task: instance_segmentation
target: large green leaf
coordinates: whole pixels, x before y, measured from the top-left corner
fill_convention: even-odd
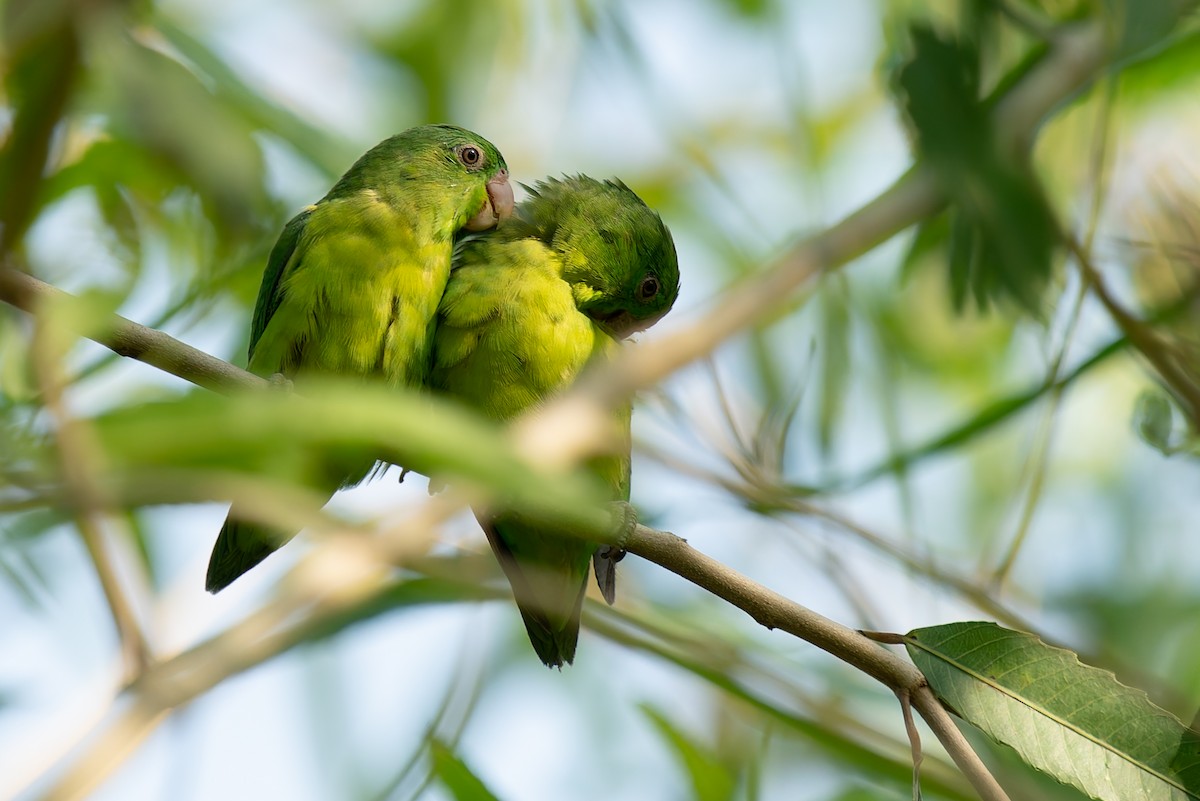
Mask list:
[[[1028,764],[1080,789],[1094,798],[1114,801],[1200,798],[1200,737],[1167,712],[1152,704],[1143,692],[1121,685],[1111,673],[1082,664],[1072,651],[1051,647],[1029,634],[1008,630],[987,622],[967,622],[914,630],[905,637],[909,654],[939,698],[959,715],[998,741],[1014,748]]]

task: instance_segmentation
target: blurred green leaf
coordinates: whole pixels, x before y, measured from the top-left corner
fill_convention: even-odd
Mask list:
[[[733,13],[751,19],[758,19],[766,16],[767,12],[771,10],[772,6],[771,0],[722,0],[722,4]]]
[[[395,29],[369,32],[379,53],[412,71],[425,96],[412,99],[424,105],[416,111],[419,119],[431,121],[450,121],[459,116],[458,104],[462,101],[461,90],[474,88],[472,84],[460,83],[457,76],[486,68],[504,30],[504,14],[520,7],[502,3],[477,3],[470,0],[425,0],[424,4]]]
[[[305,638],[306,642],[318,642],[332,637],[352,626],[401,609],[409,609],[430,605],[488,601],[512,598],[509,590],[489,587],[487,582],[500,576],[498,564],[490,554],[464,554],[453,557],[438,557],[427,559],[412,567],[415,574],[390,584],[385,589],[351,608],[323,619],[319,625],[308,627]]]
[[[950,240],[949,213],[943,212],[924,220],[917,226],[901,265],[901,281],[907,280],[922,261],[931,255],[945,250]]]
[[[1120,78],[1120,92],[1121,104],[1161,102],[1164,93],[1195,82],[1196,78],[1200,73],[1200,31],[1189,31],[1171,39],[1162,49],[1153,56],[1131,66],[1122,72]]]
[[[35,607],[40,606],[43,597],[50,589],[48,578],[36,560],[32,559],[21,549],[10,544],[12,539],[3,527],[0,527],[0,575],[4,580],[28,606]]]
[[[842,419],[851,370],[850,335],[851,323],[845,283],[840,276],[831,276],[820,296],[821,321],[820,344],[821,348],[820,391],[818,399],[818,443],[821,455],[827,458],[833,453],[834,437],[838,426]]]
[[[1161,390],[1147,389],[1140,394],[1136,402],[1133,415],[1134,429],[1143,441],[1164,455],[1170,455],[1173,451],[1171,440],[1173,425],[1173,409],[1170,401]]]
[[[496,797],[486,786],[450,748],[439,740],[435,739],[430,742],[435,773],[444,786],[448,789],[456,801],[499,801]]]
[[[1148,700],[1145,693],[1120,685],[1112,674],[1080,663],[1075,653],[1047,645],[1031,635],[1004,629],[992,623],[966,622],[914,630],[904,637],[909,654],[939,698],[958,715],[1019,752],[1027,763],[1102,800],[1200,798],[1200,736]]]
[[[265,217],[271,206],[264,189],[264,165],[259,146],[252,136],[252,126],[214,95],[195,72],[168,54],[154,29],[140,28],[136,36],[112,24],[95,30],[93,47],[98,68],[95,102],[112,109],[111,132],[117,138],[137,144],[155,157],[160,169],[179,175],[197,190],[208,212],[232,235],[256,235],[255,222]],[[148,167],[140,158],[142,175]]]
[[[642,704],[642,711],[656,727],[663,738],[672,748],[686,771],[692,784],[693,797],[701,801],[731,801],[737,788],[737,777],[723,762],[715,751],[697,742],[672,723],[665,715],[648,705]]]
[[[125,406],[92,420],[111,469],[106,477],[120,494],[136,497],[140,483],[169,468],[264,474],[328,491],[331,477],[346,474],[335,466],[348,458],[360,463],[366,453],[429,475],[488,489],[531,515],[542,516],[585,530],[606,530],[612,525],[607,511],[593,501],[603,496],[585,473],[563,475],[534,470],[514,454],[512,446],[500,428],[462,408],[418,395],[350,382],[306,383],[303,395],[268,391],[224,397],[202,392],[170,400]],[[195,487],[180,487],[177,501],[198,500]]]
[[[79,11],[66,0],[11,0],[0,7],[3,19],[0,25],[2,60],[4,99],[14,115],[0,139],[0,239],[0,249],[7,250],[21,239],[33,219],[38,187],[47,163],[54,131],[68,105],[75,86],[80,65],[80,42],[74,14]]]
[[[944,38],[929,28],[917,27],[912,31],[913,57],[900,71],[897,80],[908,119],[914,131],[918,156],[933,169],[953,203],[950,244],[950,278],[955,306],[961,310],[970,296],[981,309],[1001,300],[1013,300],[1029,312],[1038,312],[1042,290],[1050,277],[1059,236],[1053,213],[1027,163],[1001,151],[993,136],[989,112],[981,99],[978,52],[973,45]]]
[[[1148,51],[1158,47],[1176,30],[1181,19],[1196,9],[1198,4],[1196,0],[1103,0],[1112,19],[1116,21],[1120,37],[1117,50],[1117,59],[1146,57]]]
[[[28,349],[27,324],[23,314],[10,307],[0,305],[0,410],[16,402],[27,402],[36,396],[37,392],[33,379]]]
[[[359,154],[357,147],[306,121],[288,109],[274,102],[251,86],[202,40],[167,18],[159,16],[155,26],[168,42],[215,84],[215,95],[251,127],[268,131],[284,140],[332,179],[341,174]]]

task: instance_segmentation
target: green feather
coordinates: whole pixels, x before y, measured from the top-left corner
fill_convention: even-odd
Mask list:
[[[513,218],[489,232],[465,238],[456,250],[453,271],[438,312],[431,385],[496,420],[507,420],[567,389],[591,362],[609,359],[619,345],[616,338],[650,326],[670,309],[678,293],[679,273],[673,241],[662,220],[622,183],[577,177],[538,183]],[[590,562],[598,544],[561,534],[511,512],[477,515],[506,574],[536,653],[547,666],[560,666],[574,659]],[[629,500],[630,406],[615,413],[616,442],[611,454],[593,458],[588,466],[605,484],[613,501]]]
[[[422,387],[427,383],[436,310],[448,278],[454,237],[489,202],[488,181],[507,175],[505,162],[494,146],[474,133],[452,126],[432,125],[416,127],[388,139],[364,154],[320,201],[304,210],[287,224],[269,258],[254,311],[249,350],[249,369],[262,376],[282,374],[302,385],[309,376],[336,375],[378,380],[395,387]],[[240,519],[239,509],[233,508],[219,535],[210,561],[206,585],[210,592],[218,592],[293,536],[295,532],[272,531]],[[361,454],[327,465],[326,491],[359,483],[375,463],[371,454]]]

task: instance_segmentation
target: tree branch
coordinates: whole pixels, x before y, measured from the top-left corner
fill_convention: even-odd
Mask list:
[[[793,302],[796,293],[824,273],[838,268],[944,208],[947,199],[932,171],[918,163],[883,193],[832,227],[795,245],[761,274],[741,282],[716,298],[717,306],[684,328],[639,347],[627,349],[621,357],[582,377],[576,389],[516,425],[524,453],[537,454],[549,464],[571,464],[595,448],[594,433],[610,408],[614,408],[640,390],[647,389],[666,376],[713,351],[722,342],[754,324],[762,324]],[[1045,117],[1099,77],[1116,56],[1105,20],[1066,25],[1056,32],[1050,52],[997,102],[992,115],[997,139],[1001,147],[1026,153]]]
[[[59,331],[39,316],[32,347],[34,372],[41,390],[44,405],[53,423],[59,467],[75,513],[76,526],[91,560],[114,621],[123,653],[126,674],[131,679],[140,674],[150,662],[152,653],[133,606],[122,587],[115,565],[106,546],[105,530],[106,515],[112,509],[109,500],[96,486],[95,478],[104,473],[100,467],[101,451],[86,423],[71,414],[62,396],[66,382],[62,368],[62,358],[66,348]]]
[[[107,320],[102,332],[86,332],[87,337],[122,356],[138,360],[202,387],[222,393],[243,389],[266,388],[269,382],[182,342],[160,331],[146,327],[115,314]],[[50,302],[75,300],[73,296],[11,266],[0,266],[0,299],[35,316],[42,305]]]
[[[603,444],[596,441],[607,428],[608,409],[709,352],[733,335],[776,314],[815,278],[848,262],[944,207],[946,200],[932,173],[919,164],[873,201],[824,232],[799,243],[762,274],[721,295],[717,311],[656,342],[631,350],[612,364],[585,377],[578,390],[517,424],[517,448],[537,465],[570,464]],[[293,646],[307,629],[373,590],[380,578],[367,562],[353,561],[354,570],[314,569],[312,560],[329,554],[323,546],[302,560],[292,575],[306,569],[323,580],[297,582],[282,599],[216,638],[150,669],[130,692],[132,704],[92,742],[45,798],[76,798],[114,767],[115,759],[171,709],[192,699],[224,678]],[[676,536],[639,527],[626,548],[697,584],[747,612],[763,626],[780,629],[820,647],[899,692],[905,692],[979,792],[988,801],[1006,798],[911,664],[862,635],[817,614],[694,551]],[[1103,20],[1066,27],[1054,33],[1051,51],[996,104],[994,120],[998,138],[1010,148],[1026,150],[1045,116],[1094,80],[1113,58]],[[267,382],[153,330],[114,315],[107,331],[88,334],[110,349],[216,391],[267,386]],[[0,298],[32,313],[47,298],[66,294],[10,268],[0,268]],[[284,615],[308,608],[299,625],[278,630]],[[361,546],[345,541],[349,552],[362,555]]]

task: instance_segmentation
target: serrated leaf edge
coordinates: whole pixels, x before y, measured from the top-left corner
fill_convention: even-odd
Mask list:
[[[1167,785],[1174,787],[1189,797],[1198,797],[1187,787],[1139,761],[1132,759],[1125,753],[1100,740],[1037,704],[1032,703],[989,678],[934,650],[910,635],[904,635],[905,646],[914,647],[988,686],[1005,696],[1038,713],[1095,744],[1129,764],[1157,777]],[[1179,724],[1182,730],[1187,728],[1178,718],[1153,703],[1144,691],[1121,683],[1113,672],[1082,663],[1073,651],[1048,644],[1036,636],[1023,632],[1013,632],[1023,636],[1028,637],[1049,650],[1069,654],[1076,665],[1105,675],[1120,688],[1140,696],[1155,710]],[[997,626],[1000,631],[1014,631]]]

